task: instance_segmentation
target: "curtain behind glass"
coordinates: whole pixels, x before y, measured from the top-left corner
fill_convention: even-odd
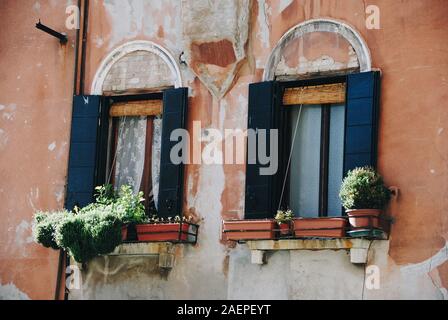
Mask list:
[[[162,124],[162,119],[156,117],[153,121],[153,132],[152,155],[152,188],[154,203],[157,210],[158,208],[158,194],[159,188],[160,170],[161,148]]]

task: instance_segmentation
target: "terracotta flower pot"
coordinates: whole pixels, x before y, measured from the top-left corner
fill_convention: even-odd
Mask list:
[[[354,228],[379,228],[380,224],[379,223],[379,217],[382,213],[382,210],[378,209],[354,209],[352,210],[346,210],[347,216],[348,214],[350,224]]]
[[[122,237],[122,241],[126,241],[128,236],[128,226],[126,225],[127,226],[122,226],[121,233]]]
[[[280,236],[290,236],[291,234],[291,224],[289,223],[278,223]]]
[[[295,236],[300,238],[307,237],[337,238],[341,238],[345,236],[345,229],[347,222],[347,220],[343,218],[303,218],[301,219],[295,219],[293,223],[294,223],[294,228]]]
[[[224,221],[223,226],[223,231],[225,240],[231,240],[235,241],[244,240],[269,239],[275,239],[275,234],[276,222],[272,220],[235,220],[231,221]]]
[[[137,235],[138,241],[150,242],[169,241],[187,241],[188,237],[189,225],[185,224],[180,225],[180,223],[168,223],[166,224],[146,224],[136,225]]]

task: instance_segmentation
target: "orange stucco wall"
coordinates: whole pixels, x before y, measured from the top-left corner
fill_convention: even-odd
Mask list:
[[[309,19],[323,17],[336,19],[349,24],[361,33],[371,51],[373,67],[381,69],[383,75],[379,137],[379,169],[388,184],[400,187],[400,196],[390,204],[389,212],[396,220],[392,228],[389,258],[395,265],[419,263],[430,258],[443,247],[448,239],[448,201],[446,196],[448,185],[448,113],[446,107],[448,99],[448,4],[445,0],[373,1],[352,0],[336,1],[293,0],[280,12],[280,0],[252,1],[252,7],[246,56],[235,73],[235,79],[228,93],[220,100],[213,96],[199,79],[187,70],[183,85],[192,88],[194,93],[190,99],[190,124],[195,120],[201,120],[204,128],[245,128],[246,122],[248,84],[261,80],[266,59],[280,38],[290,27]],[[56,276],[57,254],[33,244],[29,238],[32,214],[35,209],[47,210],[61,208],[63,204],[68,151],[74,66],[74,32],[64,28],[66,2],[19,0],[5,0],[0,3],[0,103],[0,175],[0,285],[12,284],[33,299],[52,298]],[[143,6],[143,13],[123,10],[117,5],[106,5],[101,1],[91,1],[87,46],[86,87],[87,94],[101,62],[114,48],[131,40],[150,40],[168,49],[176,57],[183,51],[180,3],[162,2],[163,16],[158,6]],[[244,165],[225,165],[223,186],[215,187],[200,165],[188,165],[186,171],[185,210],[200,217],[206,216],[208,208],[199,203],[205,199],[201,187],[218,191],[218,212],[226,218],[242,216],[244,201]],[[38,18],[54,28],[68,33],[69,43],[64,48],[54,39],[33,27]],[[379,30],[368,30],[365,25],[365,7],[371,3],[380,7],[381,19]],[[442,287],[447,288],[447,260],[431,273],[440,279]],[[261,3],[269,8],[265,23],[258,17]],[[339,49],[329,47],[327,54],[344,57]]]
[[[0,92],[0,102],[2,106],[0,124],[1,132],[0,141],[0,214],[2,222],[0,226],[0,285],[12,284],[32,299],[52,299],[54,295],[58,256],[56,252],[44,249],[32,243],[31,234],[32,213],[35,209],[52,210],[62,207],[64,198],[64,189],[69,146],[67,142],[70,130],[74,67],[74,53],[73,42],[75,33],[65,29],[65,12],[66,2],[54,1],[1,1],[0,6]],[[68,33],[70,41],[66,46],[61,46],[58,41],[33,27],[40,19],[46,24],[59,31]]]

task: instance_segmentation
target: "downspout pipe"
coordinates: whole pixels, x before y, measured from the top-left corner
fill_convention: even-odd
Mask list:
[[[81,33],[79,27],[76,32],[75,49],[73,95],[84,95],[85,68],[86,54],[87,31],[89,8],[89,0],[78,0],[78,8],[83,12],[82,21],[82,39],[80,39]],[[65,267],[70,266],[70,257],[62,248],[59,253],[57,280],[54,298],[55,300],[59,300],[61,292],[62,277],[64,272]],[[64,284],[64,300],[68,300],[68,291],[66,290]]]
[[[87,44],[87,34],[88,30],[89,14],[89,0],[84,0],[84,5],[83,22],[82,33],[81,52],[81,56],[80,77],[80,93],[81,95],[85,94],[84,90],[85,78],[85,72]]]

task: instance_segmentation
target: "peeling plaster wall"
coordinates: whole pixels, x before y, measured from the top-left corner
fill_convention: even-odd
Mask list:
[[[390,241],[376,241],[370,249],[369,264],[376,264],[381,270],[381,290],[363,290],[364,268],[350,264],[347,251],[302,251],[269,253],[267,266],[250,265],[250,253],[245,246],[233,246],[220,241],[221,218],[243,218],[245,165],[187,165],[185,181],[184,211],[201,221],[199,243],[195,246],[180,246],[176,251],[174,268],[169,274],[159,274],[156,258],[103,257],[95,260],[82,272],[83,290],[73,290],[70,299],[130,298],[155,299],[243,298],[264,299],[364,298],[369,299],[446,299],[448,284],[447,239],[448,200],[447,133],[448,114],[445,107],[448,95],[446,74],[448,70],[448,5],[445,0],[374,1],[252,0],[248,18],[234,20],[231,28],[223,30],[207,26],[210,32],[201,33],[192,19],[203,11],[202,22],[227,20],[229,12],[242,12],[245,1],[229,5],[222,13],[207,6],[211,1],[197,1],[189,12],[191,1],[91,0],[89,30],[87,42],[86,88],[90,88],[100,64],[113,49],[130,41],[149,40],[166,48],[176,60],[191,48],[196,54],[186,56],[189,65],[179,64],[184,85],[190,88],[189,130],[196,119],[202,121],[202,129],[246,128],[248,85],[261,80],[270,54],[282,36],[292,27],[308,19],[325,18],[340,20],[356,29],[365,40],[371,52],[373,66],[383,72],[378,164],[387,184],[400,187],[400,197],[390,205],[389,212],[395,219]],[[1,218],[0,277],[1,291],[17,297],[14,287],[33,299],[52,296],[57,264],[56,254],[29,243],[31,215],[34,209],[54,209],[62,206],[68,152],[73,64],[72,41],[64,52],[54,40],[19,22],[46,16],[49,24],[63,30],[63,16],[50,13],[63,12],[63,4],[54,5],[54,1],[21,1],[2,1],[0,10],[1,26],[15,26],[16,34],[3,33],[0,37],[0,91],[0,164],[2,179],[0,187]],[[346,40],[334,34],[312,34],[285,46],[277,74],[292,74],[358,67],[359,62]],[[237,68],[224,70],[233,79],[226,94],[214,94],[207,82],[217,80],[212,77],[199,79],[195,64],[217,64],[215,57],[202,53],[210,50],[209,42],[219,42],[218,48],[229,48],[222,39],[246,44],[234,50],[235,58],[243,57]],[[381,11],[381,30],[367,30],[365,24],[365,6],[376,4]],[[129,81],[122,88],[131,89],[137,85]],[[107,79],[111,87],[117,77]],[[215,39],[213,31],[224,33]],[[231,54],[223,61],[233,61]]]

